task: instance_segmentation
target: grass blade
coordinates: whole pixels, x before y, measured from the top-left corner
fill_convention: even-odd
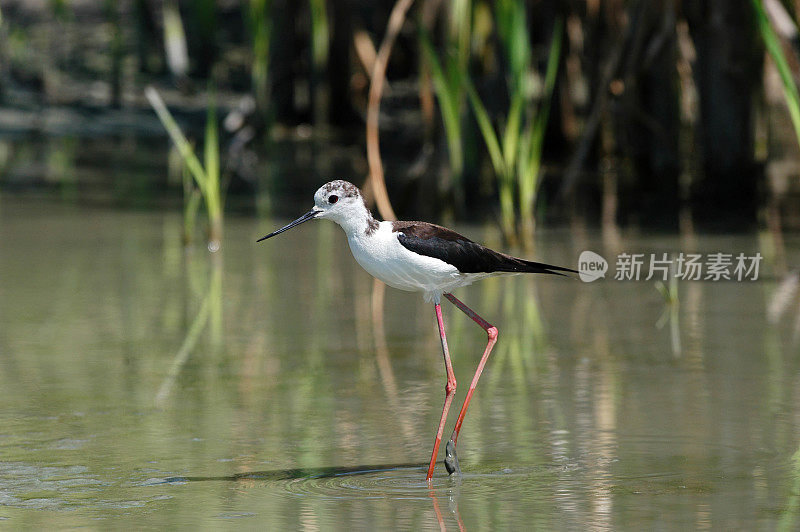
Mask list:
[[[180,153],[182,158],[192,174],[198,186],[204,194],[207,187],[207,179],[204,170],[191,145],[184,135],[174,118],[167,108],[157,91],[152,87],[145,88],[145,95],[151,105]]]
[[[266,115],[269,105],[269,68],[270,50],[272,30],[272,0],[250,0],[248,16],[252,45],[251,83],[260,112]]]
[[[223,215],[220,174],[218,129],[216,115],[216,108],[212,90],[207,117],[204,152],[205,162],[205,169],[198,159],[193,148],[170,113],[157,91],[151,87],[146,87],[145,95],[161,121],[179,152],[184,164],[193,178],[205,201],[207,213],[209,218],[209,250],[213,252],[218,250],[222,232]],[[187,206],[191,206],[191,197]]]
[[[321,70],[325,68],[328,60],[329,44],[329,29],[327,12],[325,0],[309,0],[309,4],[311,16],[311,38],[312,58],[314,69]]]
[[[220,180],[220,164],[218,130],[216,104],[213,90],[209,90],[210,98],[207,114],[204,151],[205,159],[206,190],[205,199],[210,224],[209,235],[209,245],[218,248],[222,230],[222,204]]]
[[[506,167],[504,162],[503,153],[489,115],[468,75],[463,81],[466,87],[467,92],[474,114],[488,151],[495,171],[498,176],[506,173]]]
[[[507,168],[512,168],[515,164],[518,155],[524,99],[522,91],[515,91],[513,96],[504,134],[503,139],[503,151],[504,161]]]
[[[546,69],[542,103],[533,121],[526,143],[525,153],[521,156],[524,167],[520,172],[519,188],[520,192],[520,210],[526,234],[524,236],[526,242],[532,237],[534,213],[534,206],[539,179],[544,138],[549,118],[549,113],[560,59],[563,34],[563,25],[560,20],[555,24]]]
[[[798,142],[800,144],[800,95],[779,38],[772,26],[767,16],[762,0],[752,0],[757,20],[758,27],[768,52],[776,67],[781,79],[785,98]]]
[[[460,102],[459,94],[460,88],[457,78],[454,82],[451,76],[447,75],[438,58],[428,34],[422,28],[419,33],[419,38],[424,57],[430,69],[431,77],[438,100],[447,139],[451,169],[455,182],[460,183],[461,174],[463,169],[463,142],[461,129]],[[450,73],[458,73],[457,69],[449,68]]]

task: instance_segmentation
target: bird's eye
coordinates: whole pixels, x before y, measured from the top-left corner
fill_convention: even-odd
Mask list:
[[[335,204],[338,200],[340,198],[336,195],[333,195],[329,196],[328,200],[330,204]]]

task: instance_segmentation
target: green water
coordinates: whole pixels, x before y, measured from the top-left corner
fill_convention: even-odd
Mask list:
[[[522,276],[488,280],[456,294],[500,329],[499,341],[472,402],[458,443],[463,479],[449,480],[440,461],[431,487],[423,479],[444,394],[444,376],[433,308],[418,295],[386,289],[383,316],[372,313],[373,282],[352,260],[341,230],[327,222],[312,223],[257,246],[254,240],[283,222],[228,219],[223,251],[212,258],[200,245],[186,253],[180,241],[180,214],[126,213],[5,198],[0,205],[0,528],[41,527],[135,528],[406,529],[608,529],[797,528],[800,502],[800,469],[791,460],[800,443],[798,295],[790,286],[778,294],[780,264],[797,264],[799,239],[785,238],[785,258],[767,236],[629,237],[614,246],[591,234],[541,231],[535,259],[573,266],[581,250],[592,249],[610,258],[620,251],[761,251],[766,257],[758,282],[686,282],[678,285],[680,304],[671,322],[661,318],[669,309],[651,281],[583,283],[562,278]],[[459,387],[448,432],[484,345],[486,334],[445,302],[445,318]],[[492,243],[495,233],[466,226],[468,235]],[[768,320],[768,308],[785,310]]]

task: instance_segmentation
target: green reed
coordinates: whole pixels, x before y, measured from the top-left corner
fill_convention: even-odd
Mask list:
[[[191,242],[195,233],[196,222],[202,199],[202,195],[195,184],[192,176],[186,164],[181,164],[181,170],[183,190],[183,241],[186,246]]]
[[[502,131],[496,131],[486,108],[471,80],[467,77],[464,81],[472,108],[488,151],[497,182],[501,214],[501,226],[505,239],[510,242],[521,241],[525,246],[532,243],[535,216],[534,210],[540,174],[544,136],[549,116],[549,108],[561,52],[563,29],[560,21],[554,28],[538,110],[532,105],[533,91],[529,82],[534,72],[531,62],[532,48],[526,32],[524,3],[518,0],[500,1],[496,4],[498,32],[503,43],[509,67],[509,80],[510,104]],[[516,223],[518,203],[521,223],[519,232]]]
[[[309,0],[311,20],[311,52],[314,69],[318,72],[324,71],[327,65],[328,52],[329,48],[329,29],[326,4],[326,0]]]
[[[541,167],[542,155],[545,134],[549,118],[550,106],[560,59],[562,40],[562,27],[559,22],[555,27],[545,74],[542,98],[538,112],[530,118],[529,127],[524,131],[522,141],[519,146],[520,151],[518,161],[519,195],[520,211],[522,222],[522,234],[523,242],[531,242],[533,237],[535,204]]]
[[[309,77],[312,114],[314,123],[320,123],[326,121],[330,103],[327,88],[326,75],[328,64],[330,36],[326,0],[309,0],[310,25],[311,72]]]
[[[670,271],[669,281],[665,283],[662,281],[656,281],[655,287],[662,297],[665,307],[663,312],[655,326],[660,329],[668,322],[670,326],[670,338],[673,355],[677,357],[681,355],[682,350],[681,346],[680,325],[680,303],[677,277]]]
[[[800,143],[800,93],[794,80],[789,63],[785,54],[779,37],[772,26],[767,16],[762,0],[752,0],[759,31],[769,54],[773,61],[779,73],[785,98],[793,124],[798,143]]]
[[[272,0],[250,0],[247,16],[247,20],[250,32],[252,51],[251,82],[259,112],[266,113],[269,108],[269,79],[270,53],[272,30]]]
[[[208,108],[205,133],[204,164],[200,162],[192,146],[167,108],[158,92],[152,87],[147,87],[145,91],[146,96],[179,152],[186,168],[191,175],[198,190],[204,200],[209,222],[208,237],[208,250],[215,251],[219,249],[222,235],[223,221],[223,205],[216,106],[212,96]],[[193,223],[197,208],[190,195],[186,202],[185,223]],[[185,180],[185,189],[189,188]],[[190,227],[185,224],[185,229]]]
[[[440,61],[427,32],[421,28],[419,38],[424,60],[431,73],[431,77],[438,102],[447,141],[449,162],[452,183],[451,187],[456,197],[457,204],[463,203],[463,188],[465,131],[462,122],[462,113],[465,97],[465,88],[462,80],[467,76],[470,56],[471,24],[472,6],[470,0],[453,0],[450,4],[445,56],[444,60]]]
[[[175,78],[180,79],[187,75],[189,67],[188,48],[185,31],[178,4],[173,0],[165,0],[163,7],[163,27],[165,54],[169,70]]]
[[[159,408],[163,407],[173,388],[177,378],[183,370],[190,356],[195,350],[203,332],[208,329],[210,343],[215,351],[220,352],[224,344],[223,337],[222,292],[223,271],[222,254],[215,254],[210,264],[211,268],[208,274],[208,286],[204,293],[201,305],[184,337],[182,344],[176,353],[154,399],[155,405]],[[192,268],[187,267],[187,271],[191,276]]]

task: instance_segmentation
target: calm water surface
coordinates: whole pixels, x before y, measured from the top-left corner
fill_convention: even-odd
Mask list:
[[[419,295],[385,290],[383,315],[372,310],[381,295],[351,257],[342,232],[331,223],[313,223],[261,245],[254,240],[284,221],[228,220],[223,252],[211,257],[201,246],[183,251],[178,214],[132,213],[66,207],[5,197],[0,213],[0,527],[254,527],[320,529],[389,528],[465,530],[532,527],[547,529],[690,528],[797,529],[800,503],[800,462],[792,461],[800,440],[797,284],[779,282],[784,264],[797,264],[800,240],[788,236],[781,247],[766,235],[687,237],[633,235],[613,244],[591,234],[541,231],[534,258],[573,266],[581,250],[591,249],[612,258],[620,251],[762,252],[766,257],[759,282],[680,282],[678,308],[670,308],[651,282],[582,282],[560,278],[523,276],[489,280],[457,293],[500,329],[500,339],[474,398],[458,445],[464,478],[452,482],[439,462],[433,485],[425,485],[424,473],[444,395],[444,373],[433,310]],[[448,431],[485,343],[485,334],[446,303],[445,316],[459,388]],[[464,227],[469,236],[496,244],[494,232]]]

